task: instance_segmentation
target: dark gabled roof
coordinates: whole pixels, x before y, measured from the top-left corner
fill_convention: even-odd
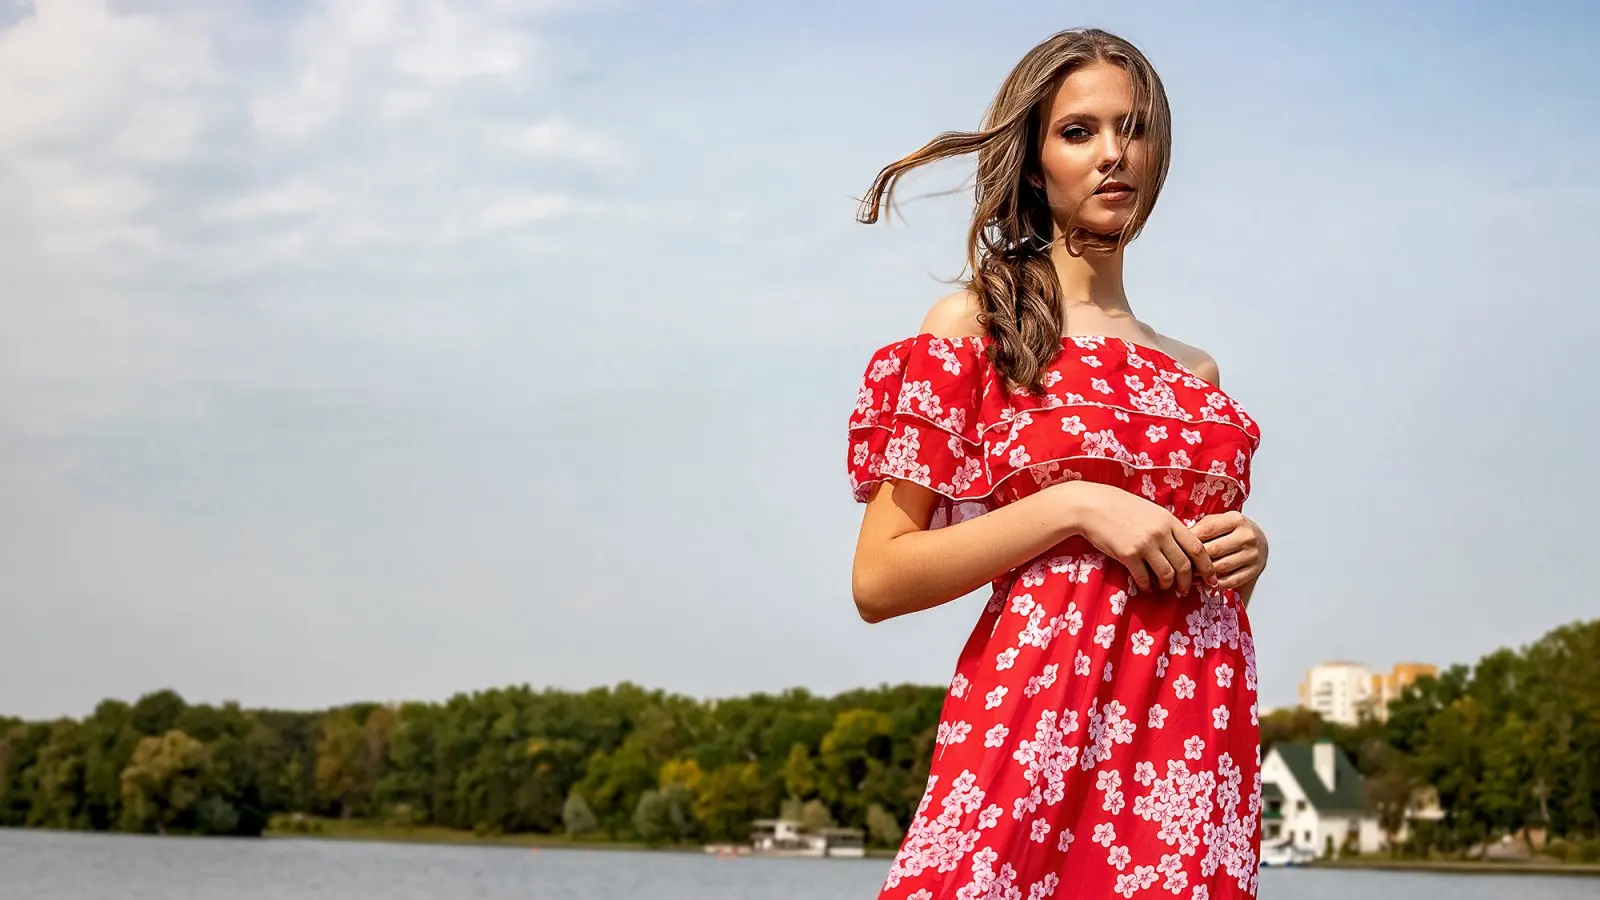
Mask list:
[[[1284,797],[1281,791],[1276,784],[1271,782],[1263,784],[1262,795],[1264,801],[1273,800],[1283,801]]]
[[[1313,745],[1302,742],[1281,742],[1273,745],[1273,751],[1279,754],[1304,793],[1309,804],[1320,813],[1365,812],[1364,779],[1343,750],[1334,745],[1335,777],[1335,790],[1330,793],[1315,772]]]

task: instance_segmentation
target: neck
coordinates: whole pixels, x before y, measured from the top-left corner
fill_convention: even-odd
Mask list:
[[[1052,259],[1060,286],[1062,303],[1067,307],[1078,305],[1095,305],[1113,317],[1132,316],[1125,290],[1123,278],[1123,254],[1121,250],[1108,254],[1085,254],[1077,257],[1068,253],[1062,242],[1057,242],[1052,251]]]

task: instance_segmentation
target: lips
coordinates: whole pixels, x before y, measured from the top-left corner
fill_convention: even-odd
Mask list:
[[[1110,181],[1098,188],[1095,192],[1096,195],[1113,194],[1121,196],[1132,193],[1133,187],[1125,183],[1116,181]]]

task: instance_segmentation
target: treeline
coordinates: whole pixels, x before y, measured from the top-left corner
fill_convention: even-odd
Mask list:
[[[624,684],[580,693],[517,687],[458,695],[442,703],[358,704],[315,713],[190,704],[167,690],[134,701],[104,700],[87,719],[34,722],[0,719],[0,825],[145,832],[255,835],[282,813],[466,829],[488,834],[539,833],[653,842],[742,840],[752,819],[781,813],[813,823],[858,826],[879,846],[895,845],[922,795],[945,688],[899,685],[824,697],[801,690],[708,702]],[[1410,851],[1455,853],[1533,825],[1575,841],[1600,835],[1600,621],[1563,626],[1522,651],[1503,650],[1418,683],[1392,705],[1388,721],[1351,729],[1334,726],[1301,709],[1263,718],[1263,744],[1328,735],[1343,746],[1368,776],[1369,800],[1393,832],[1421,788],[1434,788],[1447,816],[1436,825],[1409,829]]]

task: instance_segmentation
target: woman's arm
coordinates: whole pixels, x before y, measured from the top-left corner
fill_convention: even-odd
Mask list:
[[[1168,511],[1138,496],[1107,485],[1082,481],[1063,482],[977,517],[939,529],[927,530],[940,496],[908,481],[891,480],[879,486],[867,503],[855,556],[852,580],[855,602],[862,619],[872,623],[941,605],[969,593],[1071,537],[1080,535],[1127,567],[1141,590],[1176,588],[1186,594],[1195,576],[1214,584],[1210,559],[1199,539]]]

